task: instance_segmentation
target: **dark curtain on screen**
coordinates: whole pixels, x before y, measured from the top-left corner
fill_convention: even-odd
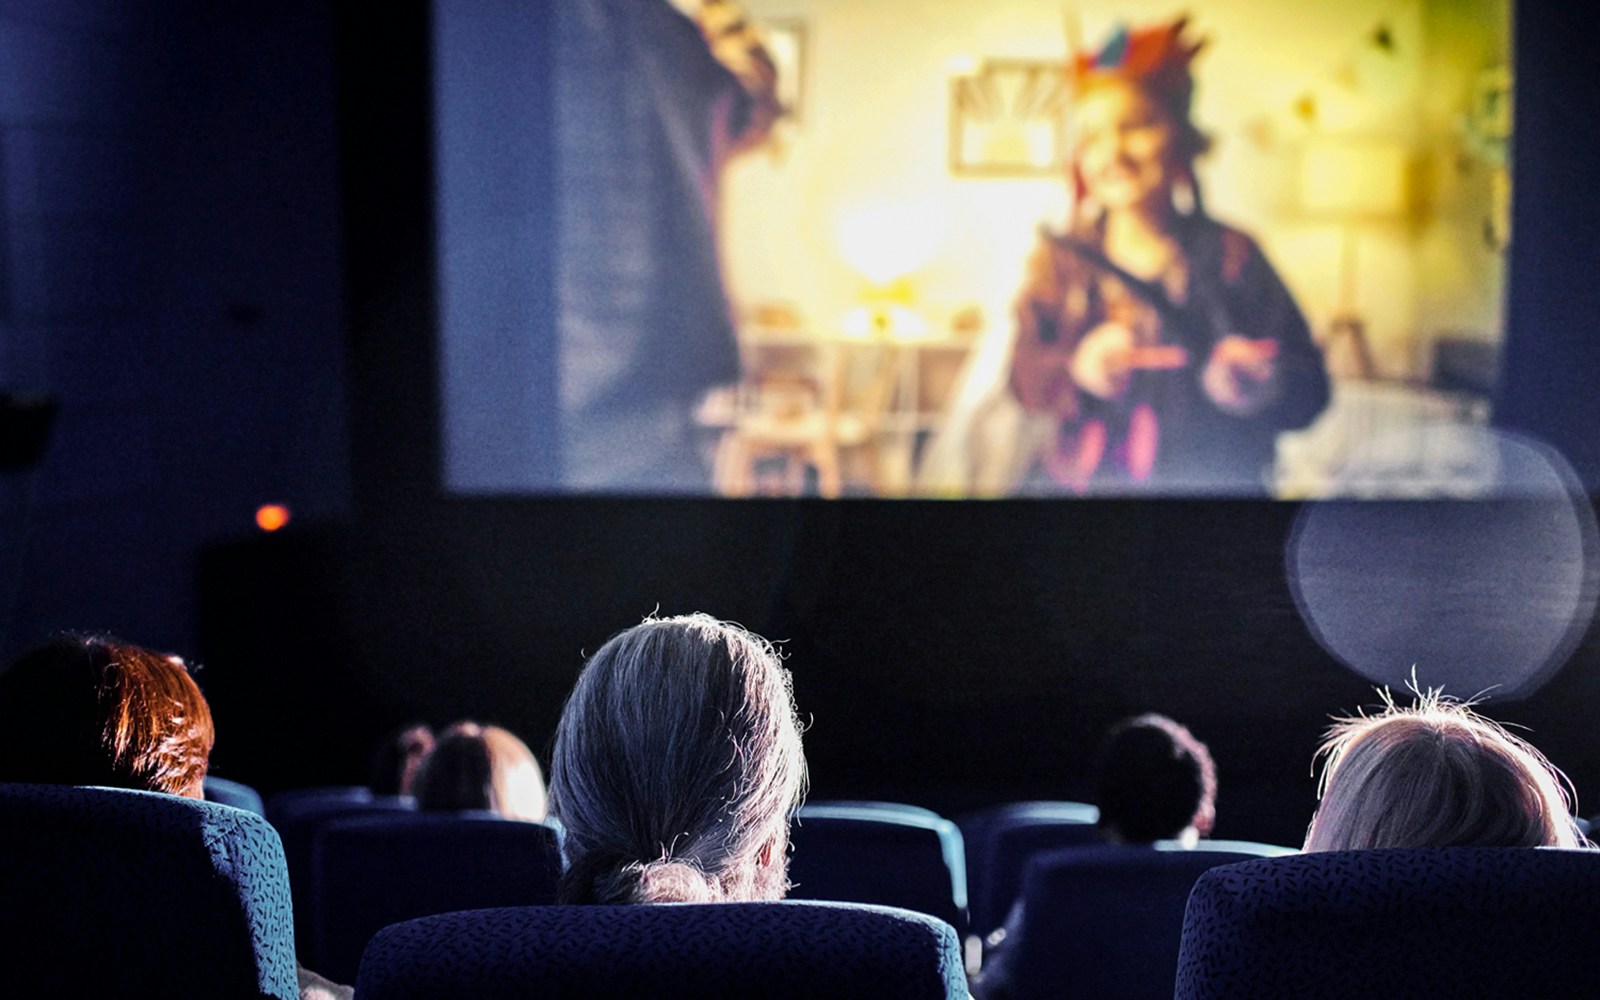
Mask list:
[[[714,117],[739,93],[735,79],[713,59],[696,26],[664,0],[565,0],[558,14],[556,104],[560,254],[556,281],[560,337],[563,479],[569,488],[623,491],[706,491],[710,476],[693,436],[692,407],[708,388],[737,379],[738,359],[734,330],[720,277],[714,229],[716,174],[713,150]]]

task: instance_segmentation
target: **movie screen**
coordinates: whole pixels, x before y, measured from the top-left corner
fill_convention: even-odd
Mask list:
[[[464,0],[437,0],[434,38],[445,485],[454,492],[962,498],[1115,496],[1472,497],[1500,485],[1489,439],[1509,246],[1511,99],[1510,0],[1199,0],[1182,8],[1128,0],[742,0],[569,0],[552,6],[542,49]],[[539,149],[546,168],[538,181],[524,168]]]

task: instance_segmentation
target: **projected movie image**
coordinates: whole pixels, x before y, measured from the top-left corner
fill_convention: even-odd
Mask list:
[[[1181,9],[1135,2],[778,0],[573,1],[555,14],[554,327],[525,363],[553,367],[555,433],[521,432],[506,416],[528,411],[495,391],[519,362],[490,346],[522,335],[502,322],[491,336],[466,319],[505,286],[485,279],[458,244],[473,229],[448,146],[439,152],[447,484],[456,491],[851,497],[1468,497],[1493,492],[1497,477],[1478,430],[1491,422],[1509,238],[1511,84],[1508,3],[1211,0]]]

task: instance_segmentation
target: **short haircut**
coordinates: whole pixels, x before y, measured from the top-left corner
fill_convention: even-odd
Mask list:
[[[1565,778],[1533,746],[1463,704],[1431,691],[1422,694],[1414,707],[1398,707],[1385,690],[1385,708],[1377,714],[1340,718],[1328,731],[1317,756],[1322,757],[1321,802],[1308,832],[1304,850],[1321,851],[1394,847],[1470,846],[1577,846],[1581,840],[1571,816]]]
[[[701,615],[648,620],[611,638],[588,660],[565,707],[556,733],[551,776],[551,810],[564,826],[566,865],[559,896],[568,903],[631,903],[770,899],[784,895],[789,821],[804,792],[805,766],[789,674],[770,644],[742,628]]]
[[[0,677],[0,781],[111,786],[199,797],[215,736],[211,712],[203,695],[181,659],[104,637],[60,637],[24,655]]]
[[[495,812],[509,819],[541,822],[546,816],[546,792],[542,772],[527,745],[510,731],[463,720],[451,726],[438,739],[419,767],[414,787],[418,810],[428,811],[486,810]]]
[[[1164,715],[1148,713],[1118,722],[1108,733],[1094,757],[1095,802],[1100,811],[1099,825],[1115,838],[1131,843],[1146,843],[1177,837],[1193,826],[1202,836],[1209,833],[1213,820],[1217,780],[1215,766],[1207,747],[1183,726]]]

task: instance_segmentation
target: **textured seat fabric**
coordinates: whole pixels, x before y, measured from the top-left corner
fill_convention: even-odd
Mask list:
[[[420,919],[388,927],[374,938],[363,957],[356,989],[361,1000],[434,1000],[451,996],[484,1000],[637,998],[641,1000],[716,1000],[722,998],[909,1000],[954,1000],[967,995],[956,935],[951,926],[920,913],[854,904],[789,901],[769,903],[673,904],[630,906],[565,906],[478,910]]]
[[[0,913],[0,937],[10,966],[5,979],[21,996],[118,997],[296,998],[298,994],[290,897],[281,843],[272,828],[259,816],[232,807],[157,793],[54,785],[0,784]]]
[[[264,816],[265,812],[262,796],[253,788],[243,783],[224,778],[207,775],[203,781],[204,796],[205,800],[242,809]]]
[[[965,816],[958,822],[966,837],[971,910],[971,929],[983,936],[1002,924],[1020,892],[1024,867],[1034,855],[1055,849],[1103,844],[1097,825],[1099,814],[1097,807],[1082,802],[1041,800],[1009,803]]]
[[[1600,973],[1594,942],[1600,941],[1600,852],[1521,848],[1431,848],[1317,853],[1231,865],[1209,872],[1196,885],[1186,914],[1175,995],[1182,1000],[1296,998],[1571,997],[1593,995]]]
[[[459,910],[554,903],[560,864],[555,831],[545,825],[507,820],[490,813],[431,813],[393,812],[335,820],[321,827],[313,844],[311,874],[311,925],[317,941],[318,972],[338,982],[353,982],[367,941],[382,927],[405,920]]]
[[[1246,859],[1290,853],[1289,849],[1260,844],[1230,841],[1205,843],[1191,851],[1172,841],[1149,846],[1106,845],[1070,848],[1036,855],[1025,870],[1022,893],[999,956],[983,978],[988,989],[979,994],[1021,998],[1079,996],[1126,1000],[1168,1000],[1172,995],[1186,902],[1193,884],[1209,869]]]
[[[295,907],[296,937],[300,944],[300,960],[308,967],[321,972],[324,967],[316,948],[316,933],[311,921],[314,908],[311,892],[312,851],[317,833],[325,824],[341,819],[414,810],[414,800],[395,796],[374,797],[366,788],[358,786],[336,786],[280,793],[267,802],[267,816],[282,840]]]
[[[789,870],[792,899],[827,900],[866,903],[905,908],[936,916],[964,932],[967,925],[967,890],[964,846],[959,829],[950,821],[923,810],[841,803],[802,806],[790,831],[793,848]]]

